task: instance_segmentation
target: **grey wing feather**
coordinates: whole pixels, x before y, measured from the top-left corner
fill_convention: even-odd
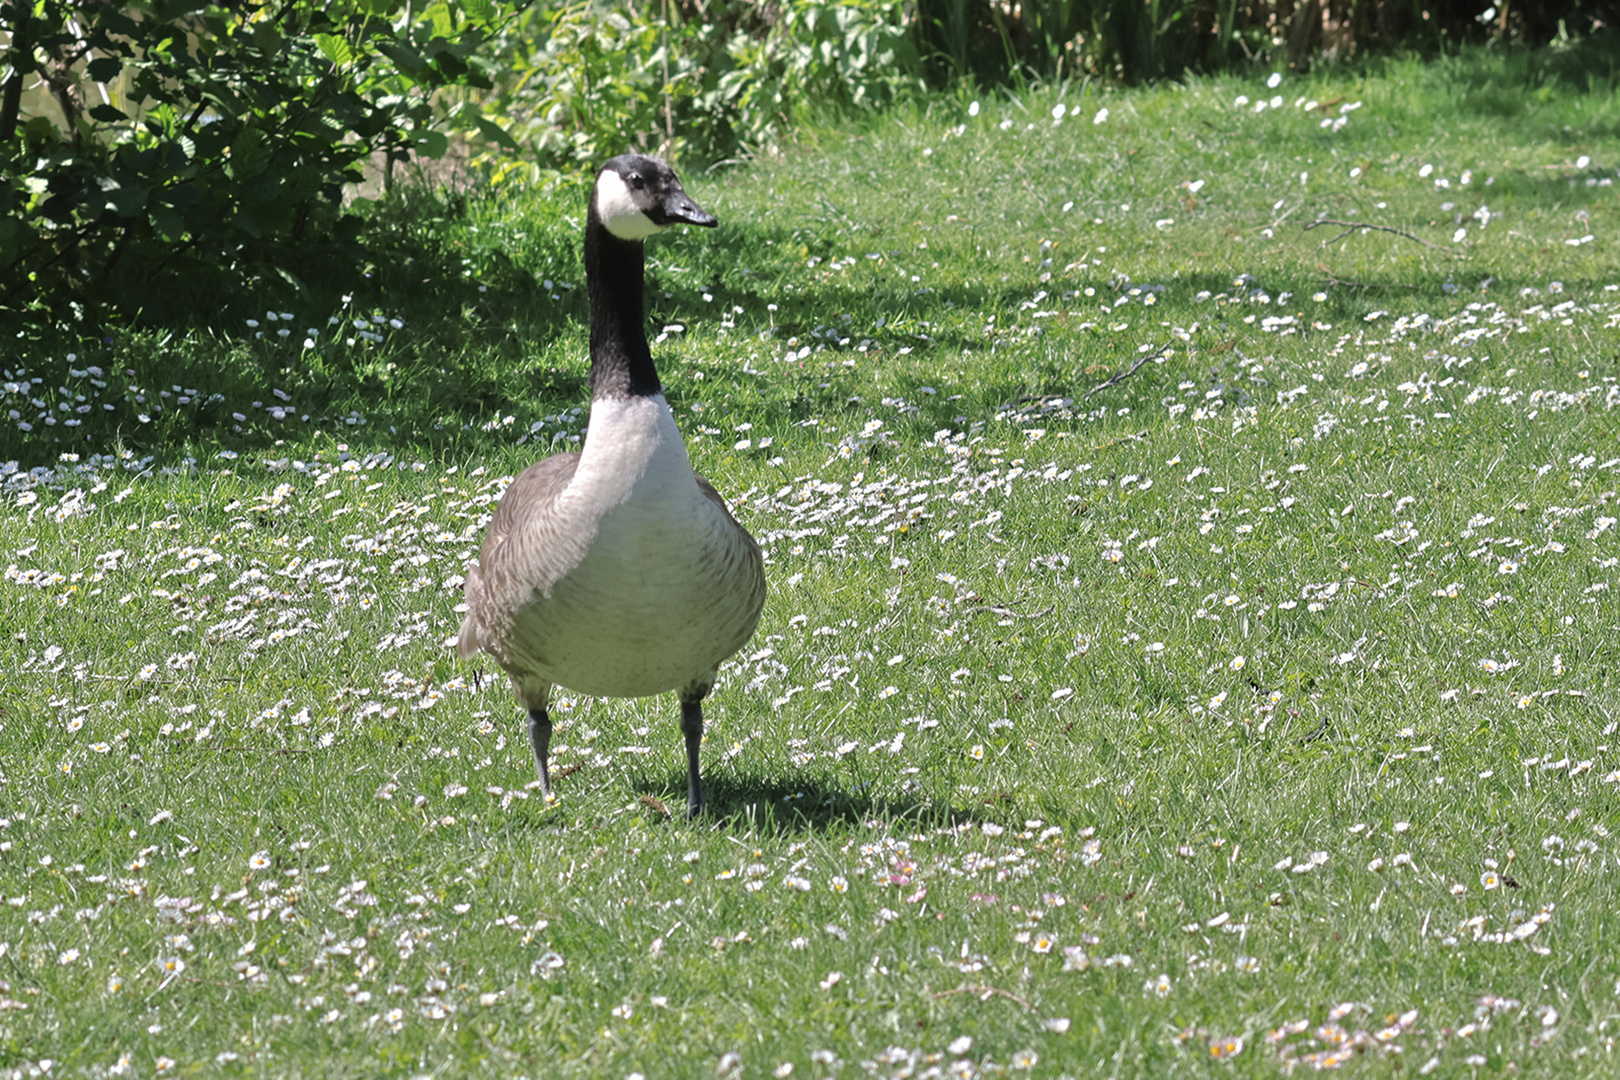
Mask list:
[[[700,491],[723,511],[737,529],[738,534],[746,540],[748,553],[747,564],[743,571],[750,576],[751,607],[756,621],[763,608],[766,592],[766,586],[762,554],[757,542],[747,530],[737,521],[724,500],[710,481],[700,474],[694,474]],[[752,635],[752,625],[748,632]]]
[[[468,565],[464,590],[468,611],[460,631],[457,650],[463,658],[470,658],[487,643],[486,630],[492,622],[503,622],[511,613],[499,610],[510,590],[502,587],[512,568],[505,565],[509,560],[502,557],[507,541],[523,522],[545,514],[567,487],[577,468],[580,456],[576,451],[545,458],[526,469],[508,487],[496,509],[487,530],[479,561]]]
[[[738,524],[735,519],[724,499],[710,481],[702,475],[694,473],[694,477],[702,493],[725,512],[728,518],[732,520],[733,524]]]

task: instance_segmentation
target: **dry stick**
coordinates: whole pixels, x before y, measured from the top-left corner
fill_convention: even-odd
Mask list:
[[[1304,231],[1309,231],[1320,225],[1332,225],[1344,227],[1344,231],[1321,245],[1324,249],[1358,229],[1368,229],[1386,232],[1417,242],[1432,249],[1451,251],[1457,250],[1449,246],[1436,244],[1404,231],[1391,227],[1365,222],[1352,222],[1334,219],[1319,219],[1304,226]]]
[[[1110,377],[1103,382],[1086,391],[1087,396],[1118,384],[1135,374],[1142,366],[1151,361],[1161,358],[1167,354],[1172,347],[1167,343],[1141,358],[1132,366],[1128,370]]]
[[[1093,445],[1090,450],[1093,454],[1106,449],[1110,449],[1123,443],[1144,441],[1147,437],[1146,429],[1134,434],[1128,433],[1110,440],[1102,444]]]
[[[1055,609],[1049,606],[1031,614],[1025,614],[1008,607],[988,602],[982,602],[976,605],[980,611],[985,611],[1006,617],[1030,620],[1042,618]]]
[[[313,753],[309,750],[296,748],[278,747],[262,748],[239,746],[220,746],[214,748],[222,753],[242,753],[246,754],[259,753],[268,754],[276,756],[299,756]]]
[[[1025,999],[1008,991],[985,985],[965,985],[931,994],[930,998],[935,1000],[948,996],[961,993],[973,993],[979,995],[981,1000],[986,1000],[993,995],[1000,995],[1028,1009],[1033,1009],[1031,1003]]]
[[[1369,283],[1348,281],[1335,278],[1328,278],[1323,281],[1323,286],[1342,286],[1347,288],[1370,289],[1392,289],[1396,288],[1411,289],[1421,289],[1419,285],[1400,283]]]

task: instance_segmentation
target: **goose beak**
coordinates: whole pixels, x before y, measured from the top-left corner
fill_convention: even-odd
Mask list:
[[[704,227],[715,227],[719,224],[717,218],[700,207],[682,190],[678,188],[669,194],[664,206],[664,212],[667,224],[682,223]]]

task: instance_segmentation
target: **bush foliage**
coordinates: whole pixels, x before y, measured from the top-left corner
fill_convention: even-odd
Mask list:
[[[6,306],[95,326],[114,311],[166,322],[267,277],[301,288],[328,256],[352,249],[356,219],[343,213],[343,185],[361,180],[360,166],[374,154],[440,156],[449,143],[443,129],[460,121],[491,135],[500,135],[476,110],[436,110],[431,93],[446,86],[490,87],[489,63],[481,53],[497,14],[491,3],[432,4],[418,18],[403,17],[389,0],[327,5],[250,3],[230,7],[158,0],[130,5],[88,5],[65,0],[5,0],[0,15],[10,35],[0,115],[0,285]],[[32,91],[31,109],[23,111],[24,90]]]
[[[697,11],[670,4],[658,18],[635,18],[628,5],[568,5],[527,9],[497,44],[498,91],[482,99],[490,116],[515,135],[531,171],[601,160],[630,146],[674,154],[686,148],[711,161],[768,148],[810,111],[837,112],[887,103],[899,92],[922,85],[915,42],[901,6],[888,0],[791,0],[769,11],[750,0],[720,0]]]

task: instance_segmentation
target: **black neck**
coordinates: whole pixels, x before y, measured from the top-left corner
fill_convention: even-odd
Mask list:
[[[588,213],[585,247],[585,264],[590,315],[590,349],[592,360],[588,384],[593,399],[656,395],[662,391],[645,333],[643,304],[644,243],[617,238],[601,223],[593,204]]]

